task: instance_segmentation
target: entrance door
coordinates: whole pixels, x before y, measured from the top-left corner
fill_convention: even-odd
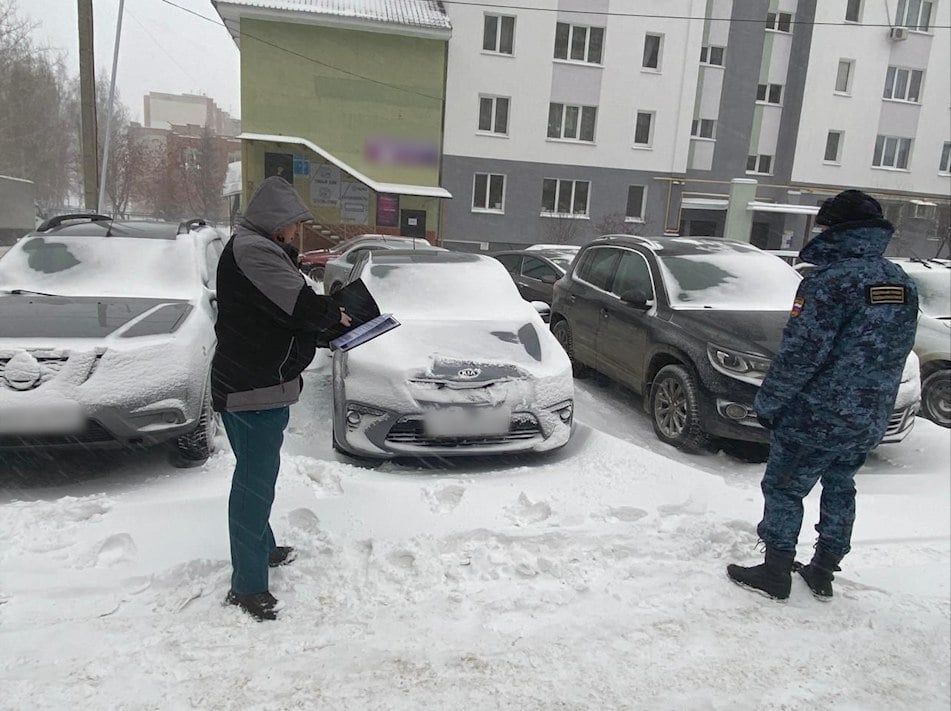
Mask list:
[[[402,236],[416,238],[426,239],[426,211],[420,210],[400,210],[400,232]]]

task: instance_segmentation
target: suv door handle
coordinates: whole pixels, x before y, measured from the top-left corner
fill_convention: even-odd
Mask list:
[[[575,303],[577,299],[576,295],[572,294],[571,294],[566,297],[566,299],[569,304],[573,304]]]

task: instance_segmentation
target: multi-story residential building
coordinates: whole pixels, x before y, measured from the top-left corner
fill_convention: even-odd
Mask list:
[[[144,97],[144,127],[150,129],[170,129],[174,126],[182,126],[195,125],[203,128],[208,127],[217,134],[224,136],[237,136],[241,131],[240,120],[231,117],[229,113],[219,108],[212,98],[202,95],[151,92]]]

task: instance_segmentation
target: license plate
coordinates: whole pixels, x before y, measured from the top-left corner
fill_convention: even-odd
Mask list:
[[[496,435],[507,433],[510,427],[511,417],[511,411],[506,408],[452,408],[434,411],[426,415],[424,422],[426,434],[437,437],[454,437]]]
[[[25,435],[72,434],[81,431],[85,425],[85,416],[80,403],[67,401],[54,403],[32,403],[28,405],[0,405],[0,434],[9,435]]]

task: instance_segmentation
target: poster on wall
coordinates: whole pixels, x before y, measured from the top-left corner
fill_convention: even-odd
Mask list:
[[[370,192],[368,186],[362,183],[350,182],[342,182],[340,189],[340,200],[341,222],[345,224],[367,225],[369,221],[369,200]]]
[[[399,210],[400,196],[397,194],[391,194],[381,193],[377,195],[376,212],[376,225],[383,227],[399,227]]]
[[[340,168],[330,164],[322,164],[311,167],[310,200],[314,206],[329,207],[337,207],[340,199]]]
[[[293,168],[295,176],[309,176],[311,170],[310,161],[306,155],[294,155],[293,160]]]
[[[294,156],[291,154],[275,153],[266,152],[264,164],[264,177],[267,178],[275,175],[283,178],[292,184],[294,179]]]

